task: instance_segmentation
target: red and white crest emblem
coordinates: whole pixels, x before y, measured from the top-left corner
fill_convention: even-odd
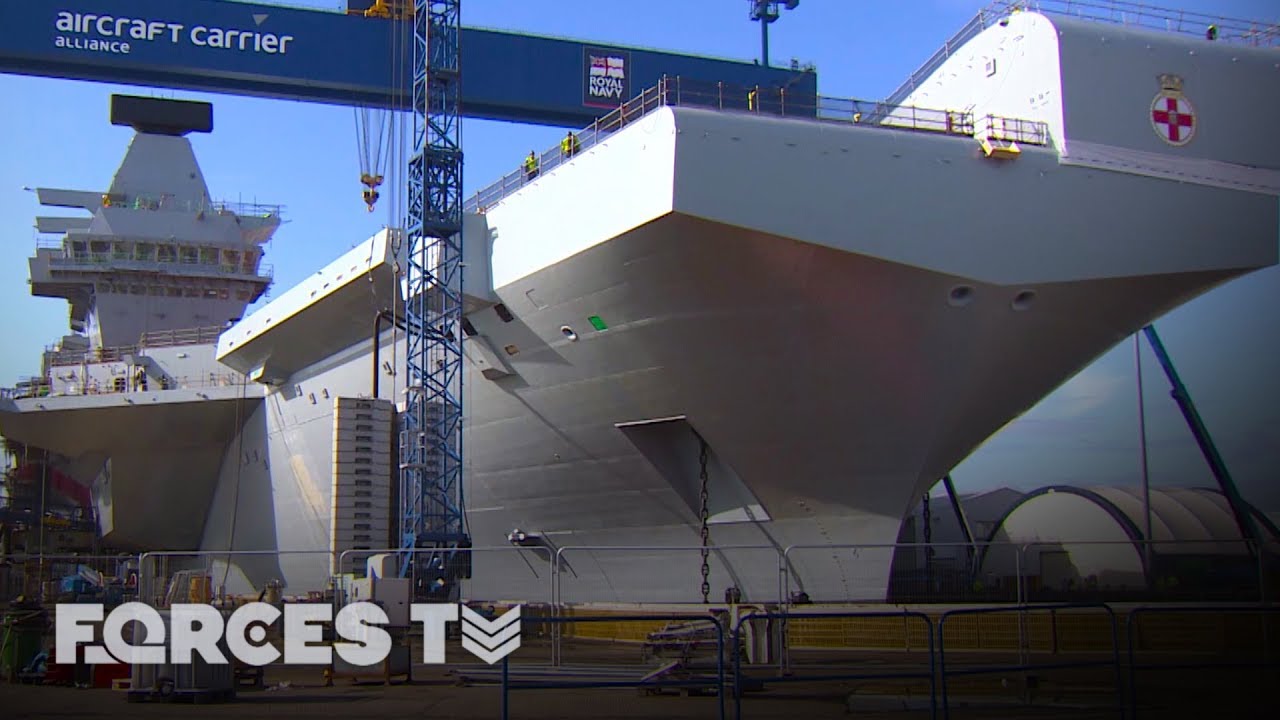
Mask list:
[[[1181,93],[1181,79],[1174,76],[1161,76],[1162,91],[1153,100],[1150,113],[1150,120],[1157,135],[1166,142],[1175,146],[1184,146],[1195,136],[1198,120],[1193,106]]]

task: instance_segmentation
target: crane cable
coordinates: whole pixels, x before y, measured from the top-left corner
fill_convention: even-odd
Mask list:
[[[372,213],[379,196],[377,188],[382,184],[383,178],[382,174],[389,148],[387,141],[389,123],[388,110],[359,106],[354,109],[360,170],[360,181],[363,186],[362,195],[368,211]]]

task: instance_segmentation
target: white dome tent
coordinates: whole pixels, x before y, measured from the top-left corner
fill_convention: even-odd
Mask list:
[[[1256,593],[1261,565],[1242,535],[1225,497],[1217,490],[1202,488],[1167,488],[1150,490],[1152,544],[1149,568],[1144,545],[1144,513],[1141,493],[1129,488],[1050,486],[1029,493],[1008,510],[988,539],[988,545],[1012,544],[1024,548],[1019,552],[993,552],[989,547],[980,554],[979,578],[1026,578],[1027,599],[1069,596],[1092,592],[1116,593],[1154,591],[1181,595],[1218,596]],[[1280,530],[1263,514],[1250,505],[1248,510],[1265,544],[1280,541]]]

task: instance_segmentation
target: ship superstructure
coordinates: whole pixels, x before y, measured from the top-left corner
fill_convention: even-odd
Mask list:
[[[37,232],[61,236],[53,242],[41,242],[29,264],[33,295],[66,299],[70,306],[70,329],[77,334],[65,340],[69,352],[135,345],[145,334],[204,327],[220,328],[241,317],[245,308],[260,297],[271,282],[269,267],[262,263],[263,247],[280,224],[279,207],[213,202],[186,135],[192,131],[209,132],[213,128],[210,104],[177,102],[113,95],[112,124],[132,126],[138,132],[108,188],[103,192],[36,188],[41,205],[81,209],[90,217],[37,217]]]
[[[473,200],[464,224],[467,520],[476,546],[516,545],[476,555],[466,594],[487,598],[546,598],[546,556],[564,552],[563,600],[698,600],[703,516],[714,546],[704,562],[715,595],[732,586],[748,600],[770,600],[779,592],[777,552],[789,547],[789,583],[817,601],[883,597],[900,520],[920,495],[996,431],[1141,326],[1223,282],[1276,262],[1280,155],[1263,118],[1280,114],[1280,93],[1240,94],[1231,87],[1275,87],[1275,50],[1019,11],[975,29],[889,103],[753,95],[751,89],[671,79],[581,133],[581,153],[545,156],[537,178],[511,177]],[[89,466],[110,457],[110,476],[91,478],[99,504],[112,503],[131,543],[148,548],[298,552],[233,558],[230,582],[258,587],[281,578],[293,592],[322,589],[332,572],[360,569],[337,556],[395,542],[391,473],[404,353],[399,244],[390,230],[370,239],[229,329],[199,353],[235,384],[188,398],[177,389],[122,393],[118,401],[76,394],[11,401],[0,413],[1,429]],[[112,439],[88,448],[74,422],[101,408],[119,412],[119,427],[149,433],[125,405],[172,425],[165,411],[204,423],[195,500],[182,505],[182,527],[122,512],[122,503],[175,497],[166,467]],[[610,551],[619,546],[688,550]]]
[[[243,378],[214,360],[212,349],[218,335],[264,293],[271,283],[270,267],[262,262],[264,247],[280,224],[280,207],[215,201],[211,196],[186,134],[212,131],[211,104],[114,95],[110,107],[111,122],[137,131],[106,191],[36,188],[41,205],[82,210],[89,214],[37,217],[38,245],[30,263],[32,295],[66,299],[71,332],[44,353],[41,376],[23,384],[13,396],[29,399],[35,413],[15,428],[6,422],[4,436],[55,453],[62,471],[91,488],[105,545],[125,550],[199,536],[191,521],[208,501],[209,445],[221,448],[235,433],[234,417]],[[172,499],[150,492],[151,485],[175,483],[185,490]]]

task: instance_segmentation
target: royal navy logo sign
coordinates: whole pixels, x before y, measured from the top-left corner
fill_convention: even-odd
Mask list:
[[[1195,136],[1198,120],[1191,102],[1182,93],[1182,79],[1176,75],[1165,74],[1160,76],[1161,89],[1153,101],[1150,116],[1153,128],[1158,136],[1168,144],[1176,146],[1186,145]]]
[[[631,65],[630,52],[620,50],[594,47],[584,47],[584,59],[583,106],[616,108],[630,98],[629,80]]]

